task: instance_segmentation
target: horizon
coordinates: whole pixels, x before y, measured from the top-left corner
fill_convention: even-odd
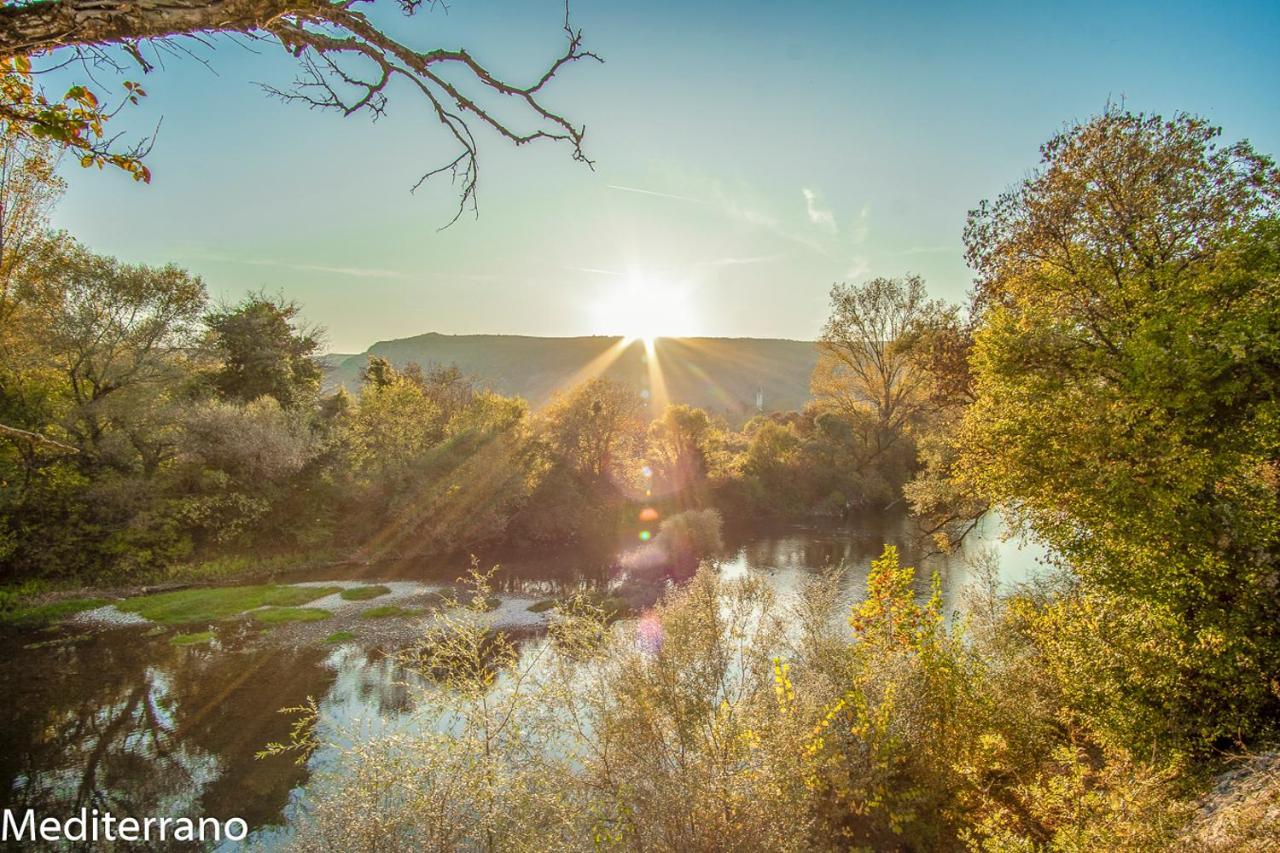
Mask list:
[[[321,357],[330,357],[337,355],[352,357],[367,354],[374,348],[381,344],[387,344],[431,336],[456,338],[469,337],[489,337],[522,338],[545,340],[578,340],[601,339],[625,341],[629,344],[639,342],[640,338],[619,334],[595,334],[565,335],[479,332],[441,332],[433,330],[398,338],[378,339],[359,352],[351,351],[326,350]],[[801,338],[730,335],[655,335],[649,341],[656,346],[660,341],[704,340],[782,341],[780,342],[818,344],[818,338],[807,339]]]

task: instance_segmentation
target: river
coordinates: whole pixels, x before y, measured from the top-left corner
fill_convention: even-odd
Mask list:
[[[255,758],[267,742],[286,740],[291,720],[279,710],[316,698],[325,726],[348,726],[359,721],[368,729],[405,716],[413,699],[404,674],[378,643],[281,647],[225,635],[214,645],[175,647],[168,634],[141,626],[91,632],[65,626],[57,636],[21,634],[3,637],[0,715],[0,807],[63,817],[92,807],[118,816],[242,817],[267,846],[286,833],[290,807],[304,797],[310,772],[323,755],[313,756],[310,766],[298,766],[289,756]],[[974,532],[957,554],[925,556],[912,547],[907,520],[899,516],[867,516],[845,523],[729,527],[718,569],[726,576],[763,573],[784,593],[799,588],[806,577],[830,568],[839,572],[850,602],[861,596],[869,564],[886,542],[900,545],[905,561],[939,573],[947,611],[962,607],[971,556],[990,549],[998,556],[1001,582],[1014,583],[1034,572],[1040,555],[1036,547],[1000,539],[998,521],[990,520]],[[609,571],[603,557],[563,551],[532,557],[506,553],[496,580],[503,595],[535,598],[606,580]],[[455,560],[368,567],[358,580],[453,580],[466,565]],[[311,580],[352,579],[349,570],[340,576],[312,575]]]

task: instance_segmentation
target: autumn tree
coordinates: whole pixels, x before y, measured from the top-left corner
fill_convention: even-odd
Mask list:
[[[79,450],[81,464],[89,467],[104,464],[127,468],[137,464],[152,468],[167,451],[153,418],[165,395],[186,380],[182,363],[194,342],[206,299],[202,280],[174,266],[157,267],[124,264],[113,258],[97,255],[72,240],[47,243],[18,285],[28,321],[39,331],[45,355],[41,372],[51,371],[59,383],[56,399],[51,401],[66,440]]]
[[[928,300],[922,278],[913,274],[901,279],[875,278],[861,285],[838,284],[831,289],[831,313],[819,341],[819,359],[811,381],[813,394],[824,405],[869,422],[868,441],[871,456],[881,454],[901,437],[912,419],[921,409],[927,397],[927,378],[915,368],[899,340],[930,312],[942,310],[940,303]]]
[[[300,307],[295,303],[269,297],[264,294],[252,294],[235,306],[220,308],[207,314],[204,320],[208,330],[205,347],[217,364],[212,373],[211,380],[219,395],[225,399],[249,402],[263,396],[270,396],[287,409],[313,399],[319,388],[321,372],[317,357],[320,340],[319,332],[299,327]]]
[[[548,140],[567,146],[574,160],[590,164],[583,149],[585,128],[545,104],[546,88],[568,64],[598,57],[583,48],[582,33],[572,27],[565,7],[565,42],[560,54],[523,82],[510,81],[465,47],[417,46],[399,35],[405,28],[389,26],[396,16],[423,17],[438,4],[431,0],[174,0],[165,3],[103,2],[96,0],[5,0],[0,7],[0,118],[31,139],[49,139],[68,149],[84,166],[117,166],[148,182],[151,174],[142,161],[150,142],[122,147],[107,125],[120,108],[136,102],[146,91],[129,79],[115,95],[95,85],[75,84],[64,93],[45,92],[40,71],[76,60],[124,73],[131,66],[146,74],[163,68],[164,60],[210,45],[218,36],[284,50],[298,61],[300,75],[290,89],[266,88],[279,98],[348,116],[358,113],[377,118],[386,112],[390,91],[398,81],[422,99],[425,108],[456,147],[453,158],[426,171],[418,183],[438,174],[450,174],[459,186],[459,213],[474,204],[479,177],[477,132],[481,127],[516,146]]]
[[[548,407],[544,415],[544,432],[555,456],[578,474],[600,481],[611,479],[626,481],[633,475],[630,470],[641,449],[644,429],[642,400],[634,390],[613,380],[595,378],[557,397]]]
[[[1046,613],[1046,643],[1082,714],[1120,739],[1208,747],[1248,741],[1274,726],[1280,706],[1274,686],[1280,670],[1280,606],[1275,595],[1280,563],[1280,208],[1280,170],[1246,143],[1223,144],[1219,130],[1200,118],[1180,114],[1169,120],[1112,109],[1089,121],[1069,127],[1042,147],[1042,166],[1032,177],[972,214],[965,234],[969,261],[977,273],[977,327],[972,357],[974,397],[959,434],[958,479],[1050,544],[1080,578],[1081,588]]]
[[[925,392],[928,403],[928,425],[916,437],[916,452],[919,469],[902,491],[922,531],[938,551],[948,552],[956,548],[990,510],[990,502],[972,489],[961,484],[955,476],[958,459],[956,435],[968,407],[975,399],[973,376],[969,361],[973,349],[974,317],[961,314],[959,307],[952,306],[930,312],[914,324],[900,341],[901,348],[917,372],[926,380]]]
[[[660,417],[649,425],[647,437],[647,454],[655,479],[666,489],[679,492],[690,492],[687,496],[693,502],[706,497],[705,490],[709,478],[719,473],[725,467],[725,428],[704,410],[683,404],[668,405]]]

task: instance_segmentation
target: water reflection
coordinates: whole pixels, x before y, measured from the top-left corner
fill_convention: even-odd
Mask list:
[[[944,611],[950,612],[962,608],[966,589],[975,578],[974,561],[990,552],[998,563],[998,581],[1004,588],[1027,579],[1038,569],[1043,552],[1034,544],[1001,537],[1002,529],[999,518],[987,517],[953,554],[939,554],[925,547],[910,519],[904,516],[869,516],[851,523],[794,525],[765,530],[727,530],[726,556],[721,563],[721,572],[729,577],[755,573],[768,575],[781,594],[796,595],[816,572],[836,570],[843,580],[846,601],[859,601],[865,594],[866,577],[871,561],[880,556],[886,543],[898,546],[902,565],[915,566],[917,591],[923,596],[930,592],[934,572],[940,577]]]
[[[85,806],[118,816],[241,817],[254,829],[280,823],[304,797],[308,772],[286,755],[257,761],[255,755],[267,742],[287,740],[291,720],[277,711],[316,698],[326,730],[370,734],[406,720],[415,694],[408,675],[380,650],[351,645],[301,649],[268,647],[228,636],[212,646],[174,647],[167,635],[149,636],[144,629],[124,629],[76,639],[67,628],[52,637],[25,635],[2,638],[0,729],[0,808],[35,809],[39,815],[69,816]],[[721,570],[728,575],[758,573],[769,576],[783,595],[798,591],[808,577],[828,567],[840,570],[850,601],[863,595],[867,567],[886,542],[899,544],[905,561],[940,573],[946,608],[954,609],[969,578],[965,560],[980,549],[997,547],[1005,581],[1022,578],[1035,568],[1036,550],[998,541],[996,522],[983,527],[958,555],[926,557],[915,545],[905,518],[873,517],[849,524],[727,530]],[[533,560],[518,554],[488,555],[504,565],[498,584],[502,590],[538,597],[608,581],[611,558],[607,549],[544,554]],[[453,580],[466,563],[443,561],[427,565],[369,566],[361,570],[368,579]],[[351,567],[336,567],[329,574],[352,579]],[[310,769],[333,758],[317,754]]]
[[[174,648],[165,638],[141,636],[137,630],[119,630],[65,645],[9,651],[0,672],[7,699],[0,708],[1,769],[0,808],[33,809],[40,815],[70,816],[82,807],[123,816],[242,817],[252,825],[277,819],[291,789],[306,773],[287,759],[254,760],[263,743],[286,736],[289,722],[274,710],[329,691],[335,673],[321,665],[324,653],[305,649],[285,655],[274,650],[209,647]]]

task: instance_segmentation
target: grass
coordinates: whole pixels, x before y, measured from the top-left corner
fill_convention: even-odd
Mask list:
[[[363,601],[382,596],[387,594],[391,591],[388,587],[380,585],[373,585],[344,589],[340,595],[342,599],[350,601]]]
[[[269,607],[264,609],[253,611],[252,616],[256,621],[270,625],[294,622],[302,622],[317,621],[329,618],[333,615],[329,611],[319,608],[295,607]]]
[[[295,607],[339,591],[339,587],[310,587],[271,585],[203,588],[172,591],[133,598],[118,605],[121,610],[134,613],[153,621],[171,625],[225,619],[262,606]]]
[[[324,641],[328,644],[337,644],[353,640],[357,637],[353,631],[347,630],[340,630],[333,633]]]
[[[40,605],[17,608],[0,613],[0,623],[24,627],[56,622],[83,611],[98,608],[111,603],[108,599],[98,598],[81,598],[79,599],[68,599]]]
[[[416,609],[404,608],[396,605],[381,605],[383,606],[373,607],[365,610],[360,614],[361,618],[376,619],[402,617],[420,615],[423,611]]]
[[[170,641],[171,645],[182,646],[187,646],[207,643],[213,640],[215,634],[211,631],[205,631],[193,633],[175,635]]]

